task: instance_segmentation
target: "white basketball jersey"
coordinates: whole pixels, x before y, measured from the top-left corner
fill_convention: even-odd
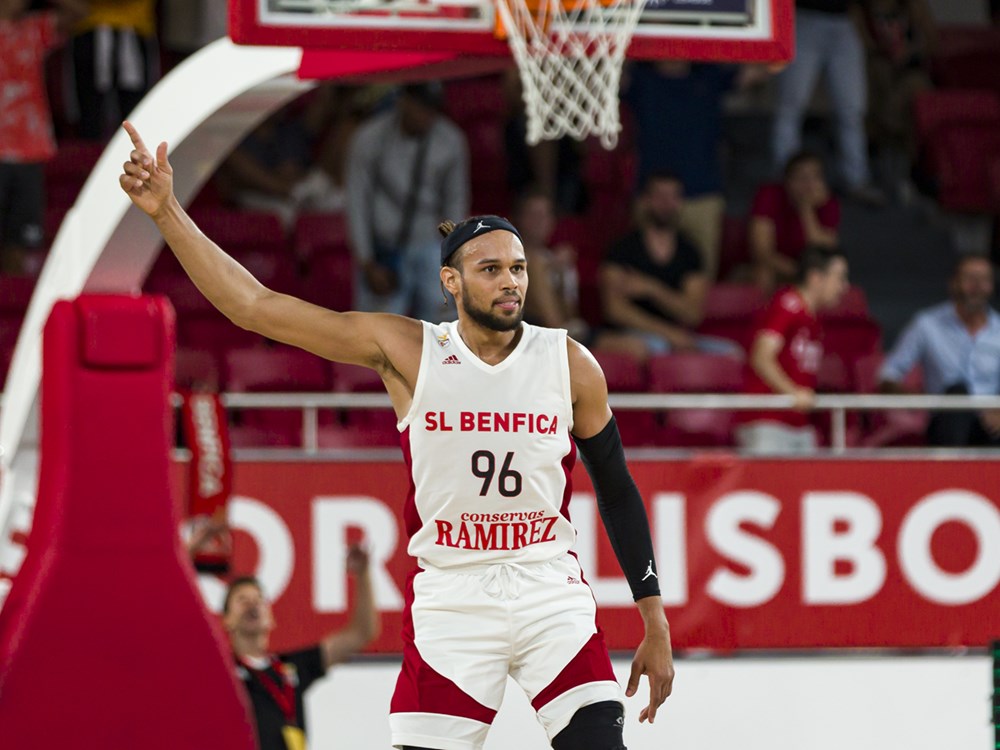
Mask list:
[[[500,364],[489,366],[472,353],[459,336],[456,322],[437,325],[424,322],[422,355],[412,406],[399,425],[411,480],[404,516],[410,540],[407,551],[423,563],[438,567],[501,562],[538,562],[553,559],[568,551],[576,539],[567,513],[576,448],[571,437],[572,411],[566,332],[523,324],[523,334],[515,349]]]

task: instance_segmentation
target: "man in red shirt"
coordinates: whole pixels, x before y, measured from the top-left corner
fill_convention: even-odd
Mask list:
[[[0,273],[20,271],[24,251],[39,246],[43,240],[42,223],[44,210],[43,163],[53,156],[56,150],[44,80],[44,60],[49,51],[60,44],[73,23],[84,15],[87,5],[81,0],[55,0],[56,10],[40,12],[26,12],[29,0],[0,0]]]
[[[814,403],[817,374],[823,355],[820,326],[816,316],[819,310],[836,307],[847,288],[848,265],[845,257],[838,249],[810,246],[801,256],[797,284],[779,291],[772,299],[757,328],[745,374],[744,392],[752,394],[784,394],[793,397],[795,411],[772,411],[742,412],[738,418],[737,439],[741,449],[748,453],[765,454],[808,453],[816,448],[816,437],[805,414]]]
[[[753,202],[749,227],[749,243],[757,281],[768,292],[795,279],[799,257],[807,246],[836,247],[838,240],[838,231],[841,215],[839,202],[831,195],[824,175],[822,162],[818,156],[809,152],[802,152],[792,157],[786,165],[783,183],[763,185],[756,194]]]

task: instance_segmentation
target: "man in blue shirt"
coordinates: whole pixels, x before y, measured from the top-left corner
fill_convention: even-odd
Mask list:
[[[902,392],[901,382],[916,365],[921,366],[925,391],[934,394],[1000,395],[1000,315],[988,305],[994,290],[994,270],[988,258],[969,254],[959,259],[949,283],[951,301],[921,311],[904,331],[886,360],[880,374],[883,392]],[[928,443],[940,446],[985,446],[1000,445],[1000,411],[991,410],[979,413],[965,412],[940,412],[934,415],[928,427]]]

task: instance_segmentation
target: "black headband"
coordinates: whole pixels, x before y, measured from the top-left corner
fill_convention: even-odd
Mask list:
[[[449,257],[465,243],[475,238],[493,231],[502,230],[510,232],[521,240],[518,230],[507,220],[501,217],[493,215],[485,215],[474,218],[464,222],[442,240],[441,245],[441,264],[445,265]]]

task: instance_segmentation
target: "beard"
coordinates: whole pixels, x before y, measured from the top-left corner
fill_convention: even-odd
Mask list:
[[[498,332],[506,332],[515,330],[521,325],[523,318],[523,299],[515,314],[509,316],[505,316],[492,312],[492,308],[488,310],[483,310],[472,306],[467,295],[463,293],[462,298],[462,306],[464,311],[473,321],[487,329]]]

